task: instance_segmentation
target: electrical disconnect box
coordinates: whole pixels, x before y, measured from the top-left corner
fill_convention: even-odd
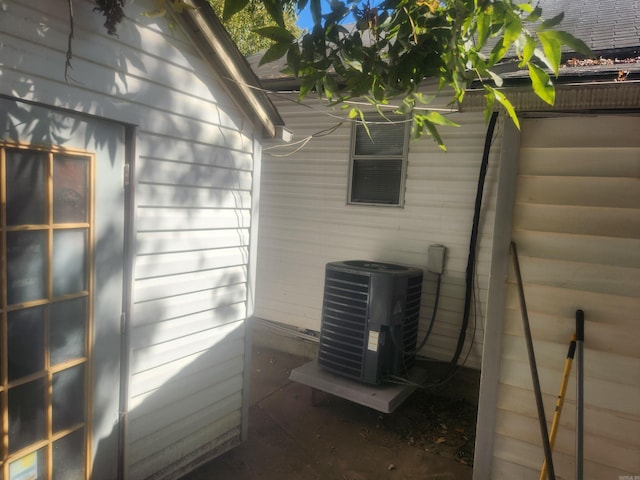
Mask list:
[[[446,251],[446,246],[437,244],[429,246],[428,251],[427,267],[427,271],[438,274],[442,274],[444,272],[444,268]]]

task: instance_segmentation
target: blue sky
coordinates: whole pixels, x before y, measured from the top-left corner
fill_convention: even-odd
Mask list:
[[[311,30],[313,23],[309,6],[307,3],[307,7],[303,11],[298,14],[298,18],[297,25],[301,28]],[[322,3],[322,7],[323,13],[329,11],[329,1],[325,0]]]
[[[298,18],[297,25],[301,28],[309,30],[313,27],[313,22],[309,6],[309,2],[306,8],[298,14]],[[323,13],[328,13],[330,10],[330,0],[321,0],[322,10]]]

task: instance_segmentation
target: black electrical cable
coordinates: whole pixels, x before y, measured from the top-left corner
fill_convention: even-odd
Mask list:
[[[462,365],[456,365],[449,369],[448,373],[441,378],[431,382],[419,384],[411,381],[408,379],[396,376],[390,376],[384,379],[391,383],[409,385],[421,389],[432,389],[436,388],[443,389],[452,380],[461,367],[461,366],[465,364],[471,352],[473,341],[475,337],[477,326],[477,315],[478,311],[477,302],[476,287],[474,282],[473,290],[474,306],[473,310],[474,312],[474,325],[471,343],[464,360],[463,359]]]
[[[454,367],[457,363],[462,351],[465,340],[467,327],[469,322],[470,311],[476,255],[480,216],[482,204],[484,186],[493,136],[498,116],[498,112],[493,112],[490,119],[486,135],[482,160],[480,168],[474,212],[465,281],[466,279],[465,299],[463,315],[461,328],[455,352],[450,362]]]
[[[473,292],[478,234],[484,187],[493,137],[499,113],[493,111],[486,133],[482,159],[479,173],[477,190],[474,209],[474,213],[465,278],[465,301],[461,328],[455,352],[450,362],[451,367],[447,375],[433,383],[421,386],[429,387],[442,385],[450,381],[457,370],[457,364],[463,349],[469,322]],[[424,340],[416,351],[417,352],[424,346],[432,328],[438,303],[441,274],[439,276],[432,321]],[[391,337],[395,347],[401,349],[392,333]],[[401,352],[405,354],[411,354],[416,352]],[[467,357],[471,350],[471,345]]]
[[[419,345],[412,353],[416,353],[422,349],[426,343],[432,331],[434,325],[439,303],[440,291],[441,285],[442,275],[438,273],[437,278],[435,296],[434,304],[432,312],[432,315],[429,326],[422,341],[421,341]]]

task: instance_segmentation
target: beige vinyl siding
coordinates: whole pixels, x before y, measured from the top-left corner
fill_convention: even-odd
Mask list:
[[[530,119],[523,121],[512,237],[517,244],[547,420],[551,421],[570,337],[575,332],[575,311],[579,308],[585,312],[584,370],[585,374],[585,435],[584,439],[585,479],[617,478],[640,473],[640,315],[640,136],[640,117],[635,115],[608,116],[604,115]],[[541,442],[514,276],[512,271],[507,284],[501,364],[491,479],[537,478],[544,458]],[[557,478],[573,478],[575,474],[575,367],[574,363],[554,452],[554,465]]]
[[[95,3],[88,0],[74,1],[74,40],[69,83],[64,80],[64,64],[70,25],[65,2],[6,1],[2,16],[2,93],[136,125],[136,250],[129,389],[128,477],[132,480],[147,478],[175,478],[198,463],[238,444],[241,433],[246,320],[249,291],[248,268],[251,232],[256,139],[260,136],[225,92],[211,67],[205,62],[171,15],[150,18],[144,14],[158,8],[153,0],[127,2],[125,20],[119,25],[117,37],[106,34],[103,17],[93,10]],[[117,418],[106,418],[96,428],[97,432],[117,429]],[[112,402],[118,403],[118,387],[112,386]],[[94,455],[99,447],[100,434],[93,442]],[[105,141],[98,132],[93,132],[96,141]]]
[[[347,205],[349,158],[352,126],[346,121],[332,134],[311,139],[305,147],[290,155],[296,146],[265,149],[262,178],[256,316],[304,329],[320,331],[320,325],[325,263],[332,261],[358,259],[384,261],[426,267],[428,245],[441,243],[447,247],[446,271],[443,277],[439,310],[433,333],[420,355],[446,360],[452,358],[461,325],[465,290],[465,273],[478,176],[487,126],[481,113],[451,115],[452,119],[461,123],[461,127],[440,129],[449,150],[443,153],[430,138],[410,142],[404,208],[390,207]],[[490,228],[493,223],[498,152],[496,148],[491,154],[481,223],[478,256],[478,300],[481,304],[473,335],[474,319],[470,321],[463,358],[473,337],[475,342],[466,365],[479,368],[482,349],[483,323],[492,238]],[[294,143],[340,122],[318,100],[305,100],[306,107],[284,99],[279,95],[274,101],[288,126],[294,133]],[[419,338],[426,332],[432,309],[436,276],[427,273],[424,283]],[[495,142],[499,146],[500,130],[498,126]]]

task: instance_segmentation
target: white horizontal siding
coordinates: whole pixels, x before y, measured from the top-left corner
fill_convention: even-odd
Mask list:
[[[42,89],[23,92],[23,97],[62,106],[140,125],[150,133],[184,139],[189,131],[195,134],[208,127],[211,132],[226,133],[225,137],[218,135],[227,147],[242,149],[242,145],[251,145],[250,139],[242,140],[242,132],[238,132],[237,125],[243,121],[241,115],[214,79],[215,74],[199,56],[191,43],[177,30],[169,30],[170,17],[162,17],[150,20],[143,14],[153,7],[153,2],[136,2],[127,8],[127,20],[120,25],[117,37],[108,36],[103,26],[103,17],[93,11],[93,1],[83,1],[74,6],[74,14],[84,21],[74,24],[73,61],[71,75],[75,81],[73,97],[59,95],[60,85],[64,83],[64,66],[69,30],[67,11],[36,0],[11,3],[12,18],[17,21],[4,23],[3,63],[9,84],[13,82],[20,83],[26,73]]]
[[[188,272],[199,272],[205,270],[211,270],[226,267],[246,264],[248,258],[248,254],[246,248],[233,247],[207,250],[195,250],[191,252],[185,250],[184,244],[181,252],[174,253],[140,256],[137,267],[138,279],[143,279],[168,275],[177,275]]]
[[[177,231],[200,230],[211,230],[235,228],[243,230],[249,228],[251,212],[247,209],[243,210],[237,209],[182,208],[179,198],[175,199],[177,205],[173,208],[168,208],[164,206],[156,207],[139,207],[138,212],[138,221],[139,231],[147,232],[154,231]]]
[[[149,453],[143,446],[148,443],[153,444],[159,439],[173,438],[174,441],[164,444],[162,450],[153,450],[150,455],[141,458],[129,468],[129,474],[131,478],[166,479],[176,478],[175,470],[190,469],[192,461],[201,461],[202,456],[209,456],[213,453],[223,453],[230,448],[236,446],[240,443],[240,433],[241,412],[235,408],[241,399],[237,397],[231,397],[227,402],[207,403],[215,406],[193,415],[187,421],[174,424],[168,427],[163,434],[145,438],[145,443],[131,446],[132,453],[140,456],[142,451]],[[170,463],[159,464],[158,458],[171,458],[175,460]],[[191,444],[199,445],[199,449],[184,448]]]
[[[442,152],[429,137],[410,143],[404,208],[346,205],[351,127],[347,120],[332,134],[312,139],[305,147],[290,155],[296,147],[278,147],[265,150],[261,188],[259,263],[256,316],[302,328],[319,331],[323,291],[325,263],[332,261],[354,259],[375,260],[426,267],[428,245],[444,244],[448,249],[439,310],[433,332],[421,355],[446,360],[452,357],[459,333],[464,305],[465,273],[478,177],[487,125],[482,114],[452,114],[451,119],[462,124],[461,128],[441,128],[449,152]],[[472,337],[475,343],[466,364],[479,369],[483,332],[483,321],[492,237],[490,229],[495,213],[495,185],[497,177],[497,151],[491,155],[486,183],[478,249],[479,315],[471,319],[464,354]],[[314,100],[305,101],[312,109],[276,97],[276,104],[296,141],[337,124],[339,120],[329,115],[330,111]],[[420,336],[426,331],[431,315],[435,277],[426,274],[421,312]]]
[[[196,272],[189,272],[177,275],[155,277],[139,281],[136,300],[140,303],[157,300],[168,297],[186,294],[200,291],[211,290],[217,288],[221,285],[225,286],[239,284],[245,284],[247,280],[246,271],[246,266],[233,266],[211,270],[207,270]]]
[[[640,116],[599,116],[528,120],[523,121],[519,177],[517,184],[512,237],[517,244],[530,322],[547,419],[551,421],[570,337],[575,332],[575,311],[579,308],[585,312],[585,399],[584,473],[586,479],[617,478],[622,475],[633,475],[640,471],[640,358],[640,316],[640,184]],[[543,456],[515,280],[511,271],[507,287],[492,470],[491,479],[538,478]],[[555,471],[558,478],[573,478],[575,470],[575,369],[574,365],[553,453]]]
[[[226,92],[216,74],[170,15],[152,18],[143,14],[158,8],[153,0],[127,2],[124,21],[118,26],[118,36],[108,36],[103,26],[104,20],[90,0],[74,1],[74,32],[71,80],[67,83],[63,77],[69,31],[68,11],[57,2],[3,1],[1,54],[2,74],[0,93],[136,125],[136,222],[137,234],[131,348],[129,459],[131,480],[150,477],[167,478],[198,458],[238,441],[240,433],[245,321],[249,296],[248,277],[255,162],[254,142],[259,133]],[[109,142],[94,131],[83,145],[69,145],[92,150],[92,142]],[[100,446],[95,439],[94,451]]]

